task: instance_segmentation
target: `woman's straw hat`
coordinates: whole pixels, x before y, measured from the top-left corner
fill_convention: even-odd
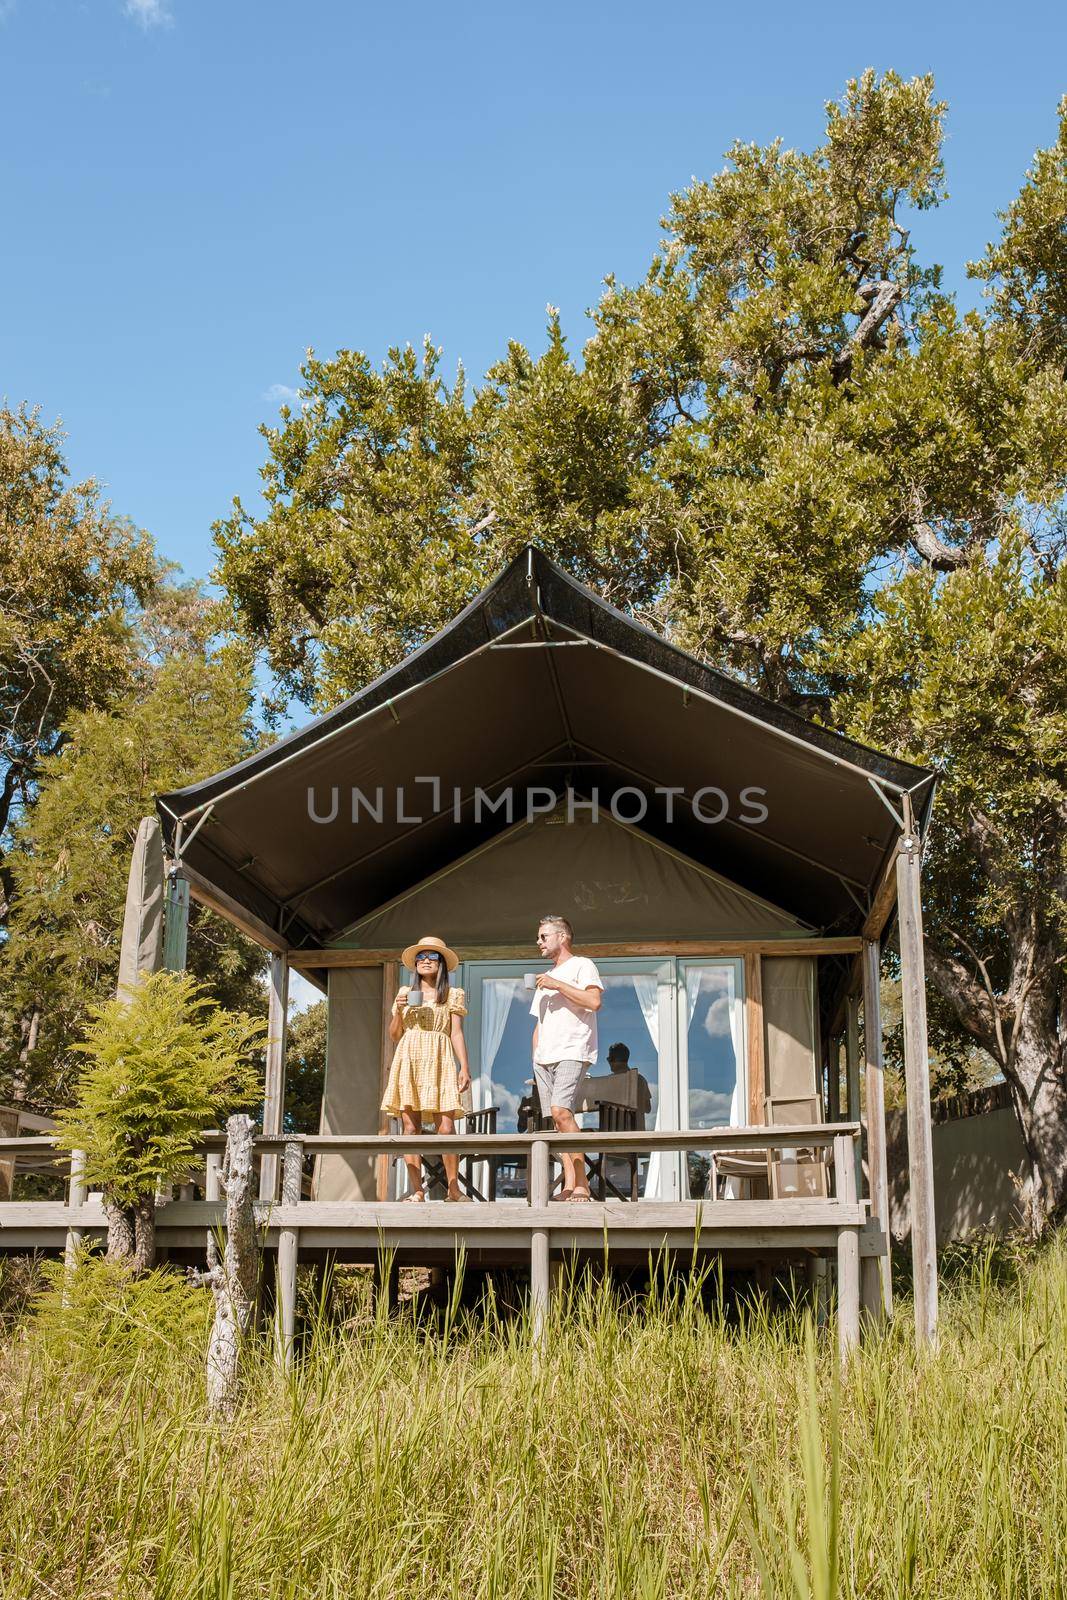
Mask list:
[[[459,957],[437,936],[427,936],[405,948],[402,954],[402,963],[407,968],[414,969],[417,953],[423,950],[433,950],[444,956],[448,972],[453,972],[459,966]]]

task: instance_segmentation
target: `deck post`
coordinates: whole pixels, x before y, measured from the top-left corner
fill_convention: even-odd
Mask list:
[[[845,1051],[847,1120],[858,1123],[861,1119],[859,1036],[859,995],[849,995],[846,1001],[846,1014]],[[862,1192],[862,1145],[858,1141],[854,1146],[854,1161],[857,1193]]]
[[[221,1197],[221,1177],[223,1160],[222,1151],[209,1151],[206,1156],[205,1185],[205,1201],[218,1201]]]
[[[550,1282],[549,1261],[549,1234],[546,1228],[534,1228],[531,1233],[531,1325],[535,1352],[540,1351],[544,1338],[548,1314]],[[530,1156],[530,1205],[535,1210],[545,1209],[549,1203],[550,1183],[549,1145],[545,1139],[536,1139],[532,1142]]]
[[[875,1321],[892,1315],[891,1265],[888,1248],[890,1230],[882,1027],[880,1000],[880,948],[878,940],[865,940],[862,959],[863,969],[864,1063],[869,1190],[872,1217],[877,1221],[886,1239],[886,1254],[881,1257],[864,1257],[861,1266],[861,1286],[864,1309]]]
[[[896,865],[907,1111],[911,1239],[917,1344],[936,1345],[938,1301],[930,1091],[921,900],[921,841],[915,828],[910,796],[903,795],[906,829],[899,842]]]
[[[838,1304],[837,1311],[839,1352],[843,1363],[859,1342],[859,1245],[858,1230],[854,1225],[839,1228],[837,1242]],[[844,1205],[856,1204],[855,1161],[852,1138],[847,1135],[837,1135],[834,1140],[834,1164],[837,1198]]]
[[[268,1015],[268,1038],[266,1052],[263,1130],[264,1137],[277,1138],[282,1133],[285,1087],[285,1061],[288,984],[288,963],[285,954],[273,954],[271,958]],[[274,1202],[277,1193],[278,1157],[274,1152],[266,1152],[261,1156],[259,1198],[264,1203]]]
[[[84,1150],[76,1149],[71,1153],[68,1204],[72,1211],[81,1208],[86,1200],[87,1187],[84,1178],[85,1162],[86,1158]],[[75,1226],[70,1226],[67,1231],[64,1256],[66,1272],[73,1269],[76,1253],[83,1240],[83,1230]]]
[[[276,1281],[276,1359],[283,1370],[290,1370],[293,1364],[297,1265],[299,1234],[297,1227],[286,1225],[279,1230]],[[284,1207],[298,1206],[301,1196],[302,1174],[302,1148],[299,1140],[290,1140],[284,1145],[281,1202]]]
[[[828,1042],[827,1116],[830,1122],[841,1121],[840,1107],[840,1035],[831,1035]]]

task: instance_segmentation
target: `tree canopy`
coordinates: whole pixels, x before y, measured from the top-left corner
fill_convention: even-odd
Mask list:
[[[1039,153],[974,274],[987,290],[981,310],[962,313],[921,250],[922,214],[946,196],[942,145],[946,111],[930,79],[864,72],[827,110],[825,138],[813,151],[735,144],[722,171],[671,197],[661,243],[640,283],[606,280],[580,360],[573,359],[552,309],[543,355],[513,344],[469,398],[462,373],[446,386],[435,347],[393,349],[379,373],[362,353],[307,359],[299,404],[266,429],[266,511],[258,517],[238,503],[217,528],[220,579],[231,594],[238,626],[275,675],[279,693],[324,709],[433,634],[528,539],[608,597],[781,702],[944,773],[927,874],[930,962],[944,1032],[987,1049],[1013,1085],[1039,1211],[1067,1202],[1067,1092],[1064,1080],[1066,834],[1063,551],[1067,478],[1067,100],[1053,144]]]

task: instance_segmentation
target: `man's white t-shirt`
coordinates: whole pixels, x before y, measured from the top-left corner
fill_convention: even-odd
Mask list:
[[[535,991],[529,1013],[538,1020],[538,1038],[534,1059],[539,1064],[546,1065],[565,1060],[574,1060],[595,1063],[597,1059],[597,1013],[579,1005],[557,990],[540,989]],[[602,990],[604,986],[594,962],[586,957],[572,956],[553,968],[550,975],[582,989],[594,986]]]

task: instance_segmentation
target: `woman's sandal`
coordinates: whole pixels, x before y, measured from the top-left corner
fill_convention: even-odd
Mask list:
[[[450,1193],[446,1195],[446,1202],[455,1203],[471,1203],[471,1197],[463,1192],[453,1194]]]
[[[424,1189],[420,1188],[405,1196],[402,1203],[426,1203],[426,1195]]]

